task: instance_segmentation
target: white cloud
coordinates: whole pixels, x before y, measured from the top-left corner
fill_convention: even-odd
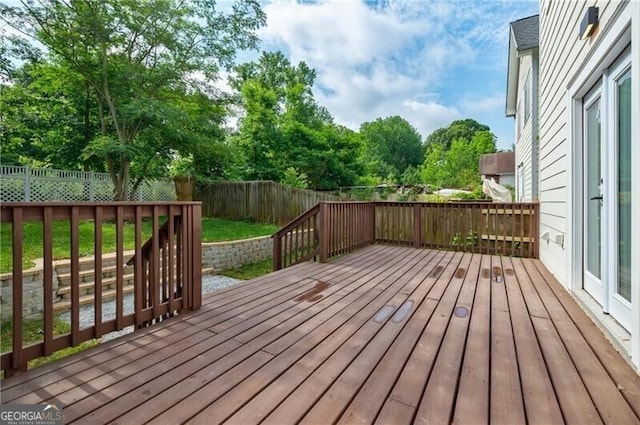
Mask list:
[[[260,31],[263,39],[283,42],[289,49],[293,61],[305,60],[311,64],[350,66],[365,64],[399,48],[411,39],[412,35],[417,34],[419,30],[412,25],[406,25],[393,15],[374,11],[361,2],[352,1],[339,3],[326,2],[310,5],[283,3],[272,3],[266,6],[268,25]]]
[[[414,100],[404,101],[402,105],[406,113],[399,115],[403,116],[414,125],[421,134],[425,137],[435,130],[448,125],[454,120],[461,118],[461,114],[457,109],[449,107],[433,102],[419,102]]]
[[[505,97],[504,93],[495,93],[492,95],[488,96],[468,95],[460,101],[460,107],[465,113],[474,114],[480,114],[495,111],[500,113],[504,112],[505,102]]]
[[[361,123],[383,117],[399,115],[408,120],[425,137],[437,128],[448,125],[452,120],[493,111],[502,119],[503,92],[497,92],[495,88],[504,86],[508,25],[510,21],[527,15],[520,4],[481,1],[409,2],[397,0],[387,0],[377,5],[351,0],[346,2],[326,1],[310,4],[275,2],[266,5],[267,25],[260,33],[265,49],[284,51],[293,63],[304,61],[317,71],[315,94],[317,100],[330,111],[338,123],[357,129]],[[470,84],[457,83],[459,79],[473,80],[481,69],[493,72],[493,84],[487,81]],[[523,8],[532,9],[532,3]]]

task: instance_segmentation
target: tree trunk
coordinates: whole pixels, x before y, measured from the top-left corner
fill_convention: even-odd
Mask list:
[[[130,160],[124,160],[119,162],[108,161],[109,172],[114,186],[114,201],[124,201],[128,200],[129,173],[130,165]]]

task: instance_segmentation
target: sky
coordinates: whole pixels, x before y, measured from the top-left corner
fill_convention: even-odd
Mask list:
[[[303,61],[316,70],[317,76],[314,92],[315,99],[330,112],[337,123],[357,130],[363,122],[398,115],[410,122],[424,138],[436,129],[448,126],[453,120],[471,118],[490,127],[496,136],[498,149],[510,149],[514,141],[514,120],[505,116],[505,96],[507,72],[509,22],[538,13],[538,1],[472,1],[460,0],[438,1],[378,1],[345,0],[341,1],[274,1],[263,4],[268,24],[260,30],[261,50],[283,52],[293,64]]]
[[[447,126],[456,119],[472,118],[489,126],[496,136],[498,149],[510,149],[514,142],[514,120],[505,116],[509,22],[538,13],[539,4],[537,0],[319,0],[260,0],[268,23],[259,30],[262,50],[283,52],[293,64],[303,61],[316,70],[317,76],[314,92],[315,99],[330,112],[336,122],[357,131],[363,122],[398,115],[410,122],[424,138],[436,129]],[[259,52],[240,53],[239,62],[258,59]],[[219,0],[219,7],[223,10],[232,6],[230,0]],[[223,91],[229,87],[224,78],[216,83]],[[19,0],[2,0],[11,5],[17,5]]]

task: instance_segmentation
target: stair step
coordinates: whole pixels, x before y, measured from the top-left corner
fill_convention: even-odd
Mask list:
[[[84,270],[81,269],[79,272],[79,278],[81,283],[88,282],[93,282],[95,273],[93,268],[89,268]],[[70,286],[71,282],[71,275],[70,271],[66,271],[68,272],[62,273],[58,272],[57,276],[58,276],[59,287],[65,287]],[[103,279],[114,277],[117,270],[117,268],[114,261],[114,265],[105,266],[103,265],[102,269],[102,273]],[[134,265],[126,265],[125,261],[124,269],[125,273],[133,273]]]
[[[217,275],[219,272],[219,270],[211,267],[212,268],[202,268],[201,274],[204,276],[205,275]]]
[[[88,269],[79,271],[79,276],[80,282],[92,282],[94,279],[94,269]],[[102,274],[103,278],[109,278],[114,276],[117,269],[115,264],[111,266],[102,267]],[[71,277],[71,273],[58,273],[58,279],[60,286],[66,286],[70,285]],[[133,272],[133,266],[124,266],[125,271]]]
[[[94,293],[95,281],[89,282],[82,282],[79,286],[81,296]],[[69,299],[71,296],[71,285],[61,287],[57,290],[56,294],[64,299]],[[109,289],[115,289],[116,281],[116,276],[113,277],[102,279],[103,294],[105,286]],[[130,273],[123,275],[123,284],[125,287],[129,286],[133,286],[134,280],[134,273]],[[214,269],[205,269],[208,274],[216,273]],[[178,277],[174,275],[174,282]]]
[[[80,283],[79,287],[81,296],[84,294],[93,294],[95,284],[94,280],[90,282],[84,282]],[[70,298],[71,294],[71,286],[61,286],[56,293],[64,299]],[[116,277],[110,277],[102,280],[103,293],[105,287],[110,288],[108,287],[113,286],[115,290],[116,281]],[[132,273],[123,275],[123,282],[125,286],[133,285],[134,275],[135,274]]]
[[[63,301],[59,302],[53,304],[54,313],[58,313],[62,311],[71,309],[71,303],[68,299]],[[94,303],[94,294],[87,295],[81,296],[79,300],[80,306],[88,305]],[[114,289],[103,292],[102,297],[103,301],[111,300],[116,298],[116,290]],[[125,295],[133,292],[135,286],[131,285],[123,287],[123,292]]]
[[[70,262],[69,258],[64,260],[58,260],[53,263],[54,267],[59,274],[65,274],[70,273]],[[89,256],[87,257],[83,257],[78,260],[78,266],[81,271],[88,270],[93,270],[94,266],[94,256]],[[115,266],[116,262],[116,253],[108,253],[103,255],[102,259],[103,267]],[[134,255],[135,251],[131,250],[123,252],[124,264]]]
[[[71,309],[70,295],[71,287],[65,287],[58,290],[58,295],[63,296],[63,301],[60,301],[54,304],[54,313]],[[93,291],[94,287],[94,282],[89,282],[87,283],[81,283],[80,285],[81,294],[86,290],[86,294],[80,296],[79,301],[80,306],[88,305],[94,303],[94,295]],[[123,294],[134,293],[133,274],[123,276],[124,287],[123,285]],[[104,290],[103,288],[102,297],[103,301],[115,299],[116,295],[116,289],[115,288]],[[218,270],[211,268],[202,268],[202,275],[218,274]],[[102,281],[103,287],[108,286],[115,285],[115,277],[113,278],[105,279]]]

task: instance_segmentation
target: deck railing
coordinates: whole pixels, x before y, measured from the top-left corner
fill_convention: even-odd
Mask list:
[[[1,205],[1,223],[11,223],[12,273],[12,286],[7,293],[3,287],[3,297],[10,297],[12,306],[12,350],[1,355],[0,362],[6,377],[26,369],[28,361],[83,342],[129,326],[142,327],[184,311],[198,309],[201,304],[201,204],[195,202],[144,203],[115,202],[111,203],[5,203]],[[25,296],[31,304],[34,298],[23,286],[23,226],[29,222],[41,222],[43,267],[41,296],[42,340],[25,346],[23,336]],[[54,336],[54,268],[53,239],[60,230],[59,220],[64,220],[64,227],[68,221],[70,263],[71,297],[69,309],[71,333]],[[103,312],[104,307],[102,273],[104,227],[115,233],[116,255],[115,278],[115,316],[108,319]],[[81,224],[84,232],[91,227],[94,284],[81,283],[80,250]],[[90,325],[80,320],[80,297],[86,299],[87,293],[92,294],[93,316]],[[124,259],[124,234],[125,222],[133,224],[134,256]],[[133,267],[133,302],[125,305],[125,265],[128,261]],[[143,242],[143,219],[150,221],[150,238]]]
[[[538,214],[539,208],[537,203],[502,203],[480,202],[444,203],[395,202],[322,202],[274,234],[274,270],[312,259],[326,261],[332,257],[352,251],[368,244],[381,243],[489,254],[516,256],[532,258],[538,258]],[[302,253],[296,240],[300,234],[305,235],[314,234],[308,246],[313,248]]]

